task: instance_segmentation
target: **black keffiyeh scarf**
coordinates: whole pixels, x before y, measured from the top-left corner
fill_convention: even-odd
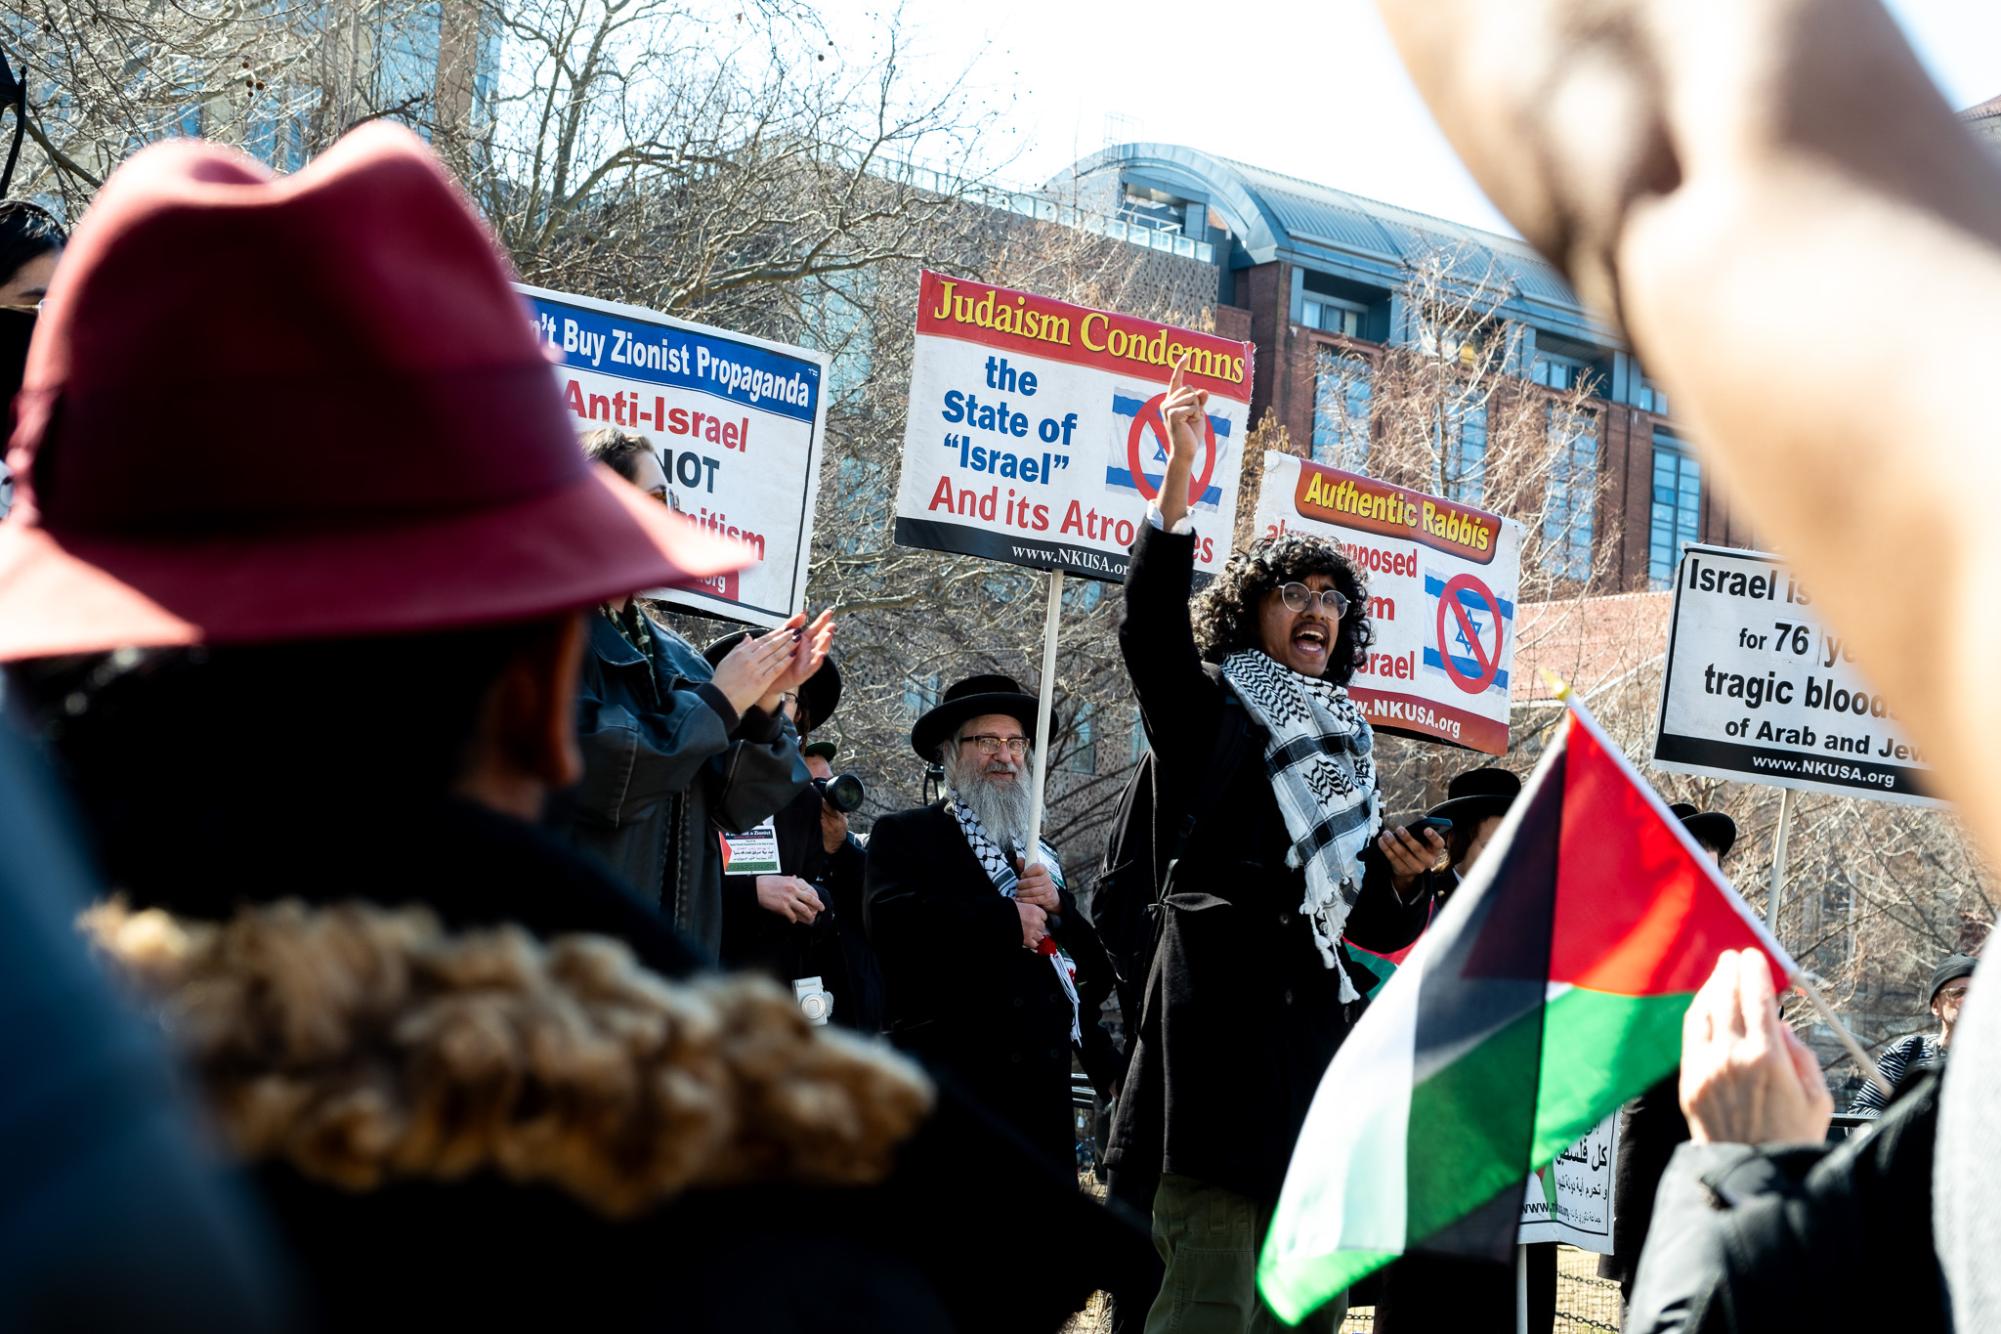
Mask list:
[[[1338,967],[1337,947],[1348,915],[1360,891],[1360,856],[1381,828],[1380,799],[1374,778],[1372,730],[1342,686],[1290,670],[1261,651],[1243,649],[1223,662],[1222,673],[1252,716],[1267,731],[1266,766],[1292,843],[1286,864],[1305,868],[1306,896],[1299,909],[1309,923],[1325,966],[1338,972],[1343,1001],[1359,998],[1345,969]]]
[[[991,838],[975,813],[955,793],[948,805],[970,847],[999,892],[1005,897],[1013,898],[1019,878],[1009,853]],[[1060,948],[1050,958],[1063,989],[1072,1006],[1071,1041],[1081,1043],[1080,1000],[1076,989],[1072,962]],[[1065,883],[1053,849],[1044,841],[1041,845],[1041,859],[1059,888]],[[1018,843],[1012,850],[1014,856],[1021,856],[1024,850]]]

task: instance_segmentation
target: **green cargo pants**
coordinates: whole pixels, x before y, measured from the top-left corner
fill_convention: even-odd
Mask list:
[[[1162,1287],[1145,1320],[1145,1334],[1282,1334],[1287,1328],[1258,1297],[1255,1280],[1256,1261],[1270,1217],[1245,1196],[1186,1177],[1165,1173],[1157,1187],[1153,1204],[1152,1238],[1166,1266]],[[1347,1310],[1345,1294],[1293,1328],[1313,1334],[1333,1334]]]

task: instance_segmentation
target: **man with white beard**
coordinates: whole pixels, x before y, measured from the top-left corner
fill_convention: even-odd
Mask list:
[[[1045,841],[1035,865],[1025,855],[1031,817],[1029,789],[1037,699],[1004,675],[978,675],[954,684],[912,730],[912,746],[925,761],[944,767],[948,791],[943,801],[880,818],[869,838],[865,899],[867,927],[884,979],[885,1012],[892,1040],[950,1077],[1016,1129],[1061,1171],[1074,1171],[1074,1136],[1069,1093],[1072,1051],[1076,1049],[1101,1092],[1108,1095],[1119,1066],[1116,1048],[1099,1021],[1099,1007],[1111,986],[1111,971],[1097,937],[1066,887],[1060,861]]]

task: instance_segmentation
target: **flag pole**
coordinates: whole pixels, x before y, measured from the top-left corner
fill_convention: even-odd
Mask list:
[[[1855,1060],[1862,1073],[1887,1097],[1894,1094],[1894,1090],[1879,1072],[1876,1065],[1866,1054],[1855,1037],[1836,1015],[1805,974],[1801,972],[1791,979],[1803,992],[1822,1019],[1832,1030],[1850,1057]]]
[[[1775,840],[1766,914],[1767,929],[1776,941],[1779,934],[1778,923],[1794,797],[1793,788],[1781,788],[1781,801]]]
[[[1515,1324],[1516,1334],[1528,1334],[1527,1263],[1528,1246],[1518,1242],[1516,1249],[1515,1278]]]
[[[1850,1057],[1856,1061],[1862,1073],[1886,1095],[1894,1093],[1847,1027],[1836,1015],[1796,962],[1778,945],[1777,914],[1790,819],[1793,789],[1782,788],[1780,820],[1775,844],[1772,883],[1767,906],[1767,930],[1778,956],[1794,969],[1790,981],[1799,987]],[[1546,686],[1558,700],[1570,703],[1571,692],[1566,682],[1544,669],[1540,674]]]
[[[1043,825],[1046,777],[1056,669],[1057,647],[1064,576],[1060,569],[1051,569],[1049,579],[1031,781],[1031,808],[1030,825],[1024,857],[1024,867],[1041,864],[1041,833]]]

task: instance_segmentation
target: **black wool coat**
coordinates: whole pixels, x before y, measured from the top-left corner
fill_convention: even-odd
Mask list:
[[[1020,1133],[1052,1163],[1074,1169],[1074,1132],[1070,1108],[1072,1008],[1048,957],[1024,949],[1017,905],[997,891],[950,811],[941,803],[887,816],[876,823],[869,839],[865,899],[869,935],[883,976],[886,1019],[892,1040],[954,1080]],[[1098,938],[1067,889],[1062,889],[1062,924],[1054,935],[1076,964],[1085,1067],[1104,1088],[1115,1075],[1119,1057],[1097,1011],[1111,984],[1111,969]]]
[[[1299,909],[1305,895],[1305,871],[1285,865],[1291,841],[1265,766],[1265,732],[1252,722],[1253,734],[1208,811],[1200,811],[1165,891],[1157,948],[1126,1088],[1115,1119],[1107,1160],[1121,1173],[1143,1178],[1164,1170],[1236,1191],[1268,1207],[1275,1203],[1295,1141],[1324,1071],[1356,1016],[1340,1000],[1338,974],[1326,967]],[[1146,526],[1133,549],[1118,637],[1158,767],[1162,805],[1178,811],[1195,801],[1226,718],[1219,670],[1201,661],[1188,615],[1194,539]],[[1390,952],[1414,941],[1429,918],[1429,893],[1401,904],[1377,858],[1347,923],[1347,936],[1372,949]]]
[[[823,908],[811,923],[794,923],[764,908],[757,900],[757,876],[723,876],[721,959],[726,968],[764,971],[789,987],[795,979],[817,976],[834,998],[833,1023],[862,1032],[881,1032],[881,979],[866,939],[862,904],[865,849],[850,835],[834,853],[826,852],[821,829],[822,797],[817,787],[809,787],[773,816],[782,874],[799,877],[814,886]]]

